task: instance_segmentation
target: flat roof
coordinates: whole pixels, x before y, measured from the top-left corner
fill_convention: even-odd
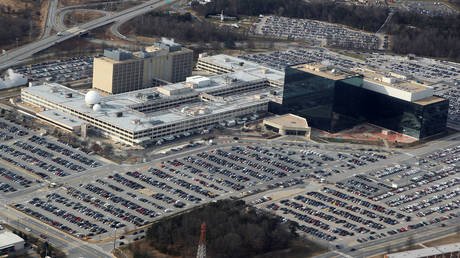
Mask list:
[[[330,68],[326,66],[319,64],[297,64],[299,65],[295,65],[291,66],[291,68],[296,69],[303,71],[323,77],[334,80],[339,80],[347,78],[356,75],[346,71],[340,70],[334,68]]]
[[[388,83],[381,80],[386,77],[382,74],[373,71],[360,69],[359,73],[364,75],[366,81],[367,80],[379,83],[380,84],[386,86],[413,93],[431,89],[431,88],[424,85],[412,82],[411,81],[402,79],[394,78],[395,81],[392,83]]]
[[[11,246],[25,241],[23,239],[17,235],[9,231],[5,230],[1,232],[0,233],[0,249],[4,248],[8,246]]]
[[[426,98],[415,101],[413,102],[420,105],[427,105],[443,101],[445,100],[444,98],[433,96]]]
[[[184,107],[192,107],[198,104],[206,107],[212,112],[203,115],[215,114],[242,107],[251,105],[258,103],[268,102],[268,98],[259,99],[255,97],[256,94],[269,93],[269,89],[264,89],[258,92],[250,92],[246,94],[240,94],[231,96],[231,98],[225,98],[225,102],[210,102],[188,103],[176,106],[175,108],[146,114],[132,109],[128,106],[148,102],[135,96],[140,93],[148,93],[157,92],[153,89],[147,89],[126,93],[107,96],[101,96],[101,107],[100,111],[94,111],[91,107],[87,106],[84,99],[85,95],[77,91],[55,83],[43,85],[28,87],[23,89],[23,91],[39,96],[52,103],[56,103],[99,120],[103,121],[128,131],[141,131],[158,126],[169,123],[191,119],[191,117],[180,111]],[[71,98],[66,98],[66,93],[73,93]],[[116,117],[119,112],[123,113],[121,117]],[[168,98],[164,95],[160,94],[160,98]],[[216,84],[220,87],[226,87],[226,85]],[[194,89],[192,93],[199,94]],[[175,87],[174,84],[167,86]],[[176,95],[180,97],[185,95]],[[195,117],[201,116],[197,114]]]
[[[269,80],[281,82],[279,83],[284,84],[284,72],[276,70],[260,64],[233,56],[220,54],[218,55],[208,56],[200,58],[199,60],[217,65],[236,72],[241,71],[254,76],[261,78],[265,78]]]
[[[308,123],[306,119],[302,117],[292,114],[284,114],[286,115],[277,116],[272,118],[264,119],[264,122],[268,122],[278,124],[284,127],[291,127],[308,128]]]
[[[52,120],[66,125],[70,127],[73,127],[80,126],[85,123],[85,122],[77,117],[65,112],[55,109],[51,109],[53,110],[47,110],[37,113],[38,115]]]
[[[104,56],[100,57],[96,57],[93,59],[98,59],[102,60],[106,62],[113,63],[125,63],[135,61],[138,59],[134,58],[130,58],[122,60],[117,60]]]
[[[460,243],[455,243],[451,244],[434,247],[431,247],[413,250],[411,251],[407,251],[390,254],[387,254],[388,258],[415,258],[431,256],[437,255],[441,255],[445,253],[456,252],[460,251]]]

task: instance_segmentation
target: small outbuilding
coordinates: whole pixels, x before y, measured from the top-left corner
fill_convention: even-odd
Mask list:
[[[20,251],[24,249],[24,243],[25,245],[24,239],[23,239],[17,235],[9,231],[5,230],[4,230],[0,232],[0,255],[4,255],[9,253],[11,252],[15,252]]]
[[[309,140],[311,132],[311,128],[309,127],[306,119],[302,117],[291,114],[285,114],[287,115],[282,115],[266,119],[264,119],[263,124],[266,130],[273,131],[282,135],[291,135],[307,137]]]

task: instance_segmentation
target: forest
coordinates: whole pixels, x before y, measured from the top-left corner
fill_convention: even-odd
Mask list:
[[[292,227],[288,226],[288,223],[283,223],[274,216],[259,212],[255,209],[246,205],[243,201],[229,200],[221,200],[196,209],[186,214],[164,219],[150,227],[146,233],[146,240],[150,246],[165,254],[184,257],[195,257],[200,237],[200,229],[202,222],[206,223],[206,242],[207,256],[227,258],[251,257],[269,252],[288,248],[297,236]],[[145,248],[134,248],[134,257],[151,257],[151,253]],[[304,257],[309,257],[307,252]],[[309,250],[312,252],[317,250]]]
[[[235,41],[245,40],[248,36],[244,33],[238,33],[228,26],[219,27],[212,23],[208,22],[194,22],[190,13],[182,14],[168,14],[161,12],[152,12],[136,18],[127,26],[122,29],[126,31],[131,31],[138,35],[154,37],[169,37],[174,38],[179,41],[192,42],[211,42],[216,41],[225,43],[226,47],[232,47]]]
[[[16,11],[12,10],[9,6],[4,6],[0,4],[0,46],[7,46],[15,43],[17,38],[21,42],[23,38],[28,37],[30,32],[31,37],[35,37],[40,32],[38,27],[37,29],[32,22],[30,22],[34,14],[32,13],[31,9],[26,9],[22,11]],[[40,11],[36,11],[36,15],[40,15]]]
[[[396,12],[392,19],[388,31],[392,38],[392,49],[395,53],[402,54],[412,53],[421,56],[429,56],[439,58],[447,58],[453,61],[460,62],[460,15],[442,16],[432,17],[411,12]]]

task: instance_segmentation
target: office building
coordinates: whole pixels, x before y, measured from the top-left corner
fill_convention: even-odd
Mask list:
[[[200,54],[196,67],[197,70],[204,71],[213,75],[230,73],[239,71],[243,71],[247,73],[256,75],[267,79],[271,86],[278,87],[282,87],[284,83],[284,73],[280,71],[270,68],[263,66],[259,64],[236,57],[222,54],[217,55],[209,56],[205,54]]]
[[[269,103],[275,95],[271,94],[273,88],[270,83],[260,72],[266,68],[259,66],[257,73],[254,66],[250,73],[239,71],[222,75],[190,77],[187,81],[153,88],[144,89],[106,96],[99,96],[94,90],[85,94],[55,83],[30,87],[22,89],[21,94],[22,101],[28,105],[32,105],[40,109],[35,115],[56,126],[74,132],[85,132],[86,128],[90,128],[98,133],[114,140],[130,145],[143,145],[154,144],[162,141],[205,131],[216,127],[233,125],[244,118],[251,119],[256,115],[267,112]]]
[[[145,48],[138,52],[132,52],[120,49],[114,49],[104,50],[104,56],[95,58],[93,66],[93,88],[109,93],[115,94],[142,89],[155,86],[160,82],[166,81],[175,83],[176,82],[184,81],[186,77],[191,75],[193,64],[193,51],[189,49],[185,48],[171,40],[165,39],[156,43],[152,46]]]
[[[456,258],[460,257],[460,243],[455,243],[434,247],[430,247],[419,249],[389,254],[384,255],[385,258],[440,258]]]
[[[334,133],[341,130],[349,128],[360,123],[367,122],[401,133],[418,138],[424,138],[446,131],[448,100],[433,95],[433,89],[417,83],[392,77],[377,74],[370,71],[358,70],[351,72],[313,64],[303,64],[285,68],[285,81],[281,103],[271,103],[269,110],[277,114],[292,113],[306,118],[311,126],[323,130]]]

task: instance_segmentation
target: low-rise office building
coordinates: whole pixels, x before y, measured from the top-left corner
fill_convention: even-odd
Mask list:
[[[388,258],[456,258],[460,257],[460,243],[455,243],[434,247],[430,247],[419,249],[414,250],[395,253],[387,254],[383,257]]]
[[[91,91],[85,94],[58,84],[50,84],[30,87],[22,89],[21,97],[24,102],[41,108],[37,115],[54,124],[72,131],[74,126],[81,122],[82,130],[87,127],[115,140],[131,145],[143,145],[155,143],[167,138],[201,132],[244,117],[249,117],[255,114],[267,112],[269,102],[272,96],[270,83],[262,77],[240,71],[233,73],[208,77],[209,81],[198,87],[194,87],[194,80],[152,88],[106,96],[100,96],[95,92]],[[66,121],[75,121],[67,124],[62,124]]]
[[[245,72],[249,74],[253,74],[264,78],[270,82],[270,86],[278,87],[282,87],[284,83],[284,72],[279,71],[274,69],[263,66],[259,64],[236,57],[222,54],[210,56],[203,54],[199,58],[195,69],[207,72],[211,74],[223,74],[241,71]]]

